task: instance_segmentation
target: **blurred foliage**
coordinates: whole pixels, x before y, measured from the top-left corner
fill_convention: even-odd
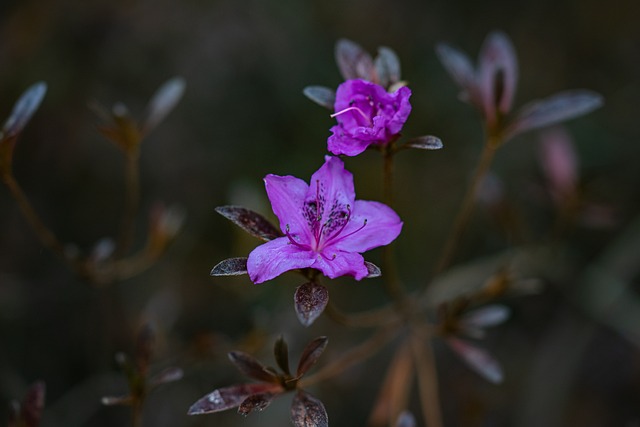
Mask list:
[[[403,279],[417,286],[432,270],[481,148],[481,123],[474,110],[456,99],[457,89],[435,57],[434,44],[443,40],[467,52],[476,52],[488,31],[499,28],[510,36],[517,50],[521,77],[515,105],[565,89],[587,87],[604,95],[605,108],[567,125],[578,150],[583,198],[613,207],[616,221],[607,228],[572,227],[556,240],[553,253],[528,252],[527,272],[547,285],[541,294],[508,301],[513,318],[489,333],[485,343],[503,364],[506,382],[499,386],[484,383],[452,356],[447,348],[437,348],[445,421],[451,426],[635,426],[640,424],[640,361],[638,325],[604,315],[631,305],[599,304],[612,276],[621,280],[625,301],[638,299],[640,239],[631,224],[640,215],[640,128],[638,124],[640,89],[640,4],[627,0],[538,1],[350,0],[345,2],[276,0],[152,1],[23,0],[0,3],[0,115],[6,116],[20,93],[33,82],[46,80],[50,91],[16,146],[14,172],[37,211],[61,239],[87,251],[102,237],[116,233],[124,200],[123,158],[97,131],[98,121],[87,104],[125,102],[134,116],[141,113],[151,93],[170,76],[180,75],[188,82],[185,97],[168,118],[143,141],[141,156],[141,211],[146,213],[157,200],[183,205],[188,215],[184,230],[165,256],[147,273],[101,290],[87,286],[40,246],[4,187],[0,192],[0,422],[8,418],[8,403],[39,379],[47,383],[47,404],[42,417],[42,426],[107,426],[128,423],[127,409],[100,407],[101,396],[127,393],[112,357],[118,352],[134,353],[136,332],[143,323],[155,326],[157,351],[150,370],[179,365],[185,371],[184,380],[161,387],[145,401],[144,425],[276,425],[287,419],[288,402],[244,419],[234,414],[188,418],[185,411],[199,396],[239,378],[224,367],[226,352],[233,349],[269,354],[264,345],[282,331],[297,355],[309,338],[332,331],[324,359],[353,344],[352,337],[324,318],[306,330],[297,324],[291,298],[297,282],[286,276],[263,286],[253,286],[246,277],[211,279],[207,273],[221,258],[246,255],[259,241],[243,235],[213,211],[217,205],[238,204],[270,216],[261,178],[268,173],[306,177],[321,165],[332,118],[300,93],[307,84],[335,87],[341,80],[333,58],[334,42],[344,36],[373,51],[379,44],[392,47],[402,60],[402,74],[413,90],[413,111],[405,129],[405,135],[434,134],[444,140],[444,150],[397,156],[397,209],[409,231],[397,241]],[[493,167],[524,231],[505,233],[479,208],[456,259],[460,264],[501,253],[514,245],[538,244],[555,219],[553,209],[543,193],[544,178],[538,155],[538,133],[516,137],[499,152]],[[334,425],[365,425],[374,397],[390,354],[382,353],[337,381],[320,385],[314,394],[321,396]],[[340,280],[330,286],[331,298],[347,309],[367,309],[385,300],[377,283]],[[380,159],[371,152],[346,163],[355,176],[359,199],[379,199]],[[623,243],[623,255],[631,258],[622,272],[612,258],[624,235],[636,237]],[[146,216],[139,215],[138,230],[146,229]],[[466,275],[480,285],[488,276]]]

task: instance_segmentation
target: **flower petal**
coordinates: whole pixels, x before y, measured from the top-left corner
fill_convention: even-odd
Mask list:
[[[332,135],[327,139],[327,147],[328,151],[336,155],[355,156],[364,152],[371,143],[371,139],[358,138],[354,138],[346,134],[340,125],[336,125],[331,128]]]
[[[333,211],[333,206],[353,206],[355,197],[355,193],[353,179],[353,175],[344,168],[344,163],[338,157],[330,156],[325,156],[325,162],[318,171],[312,175],[309,188],[310,188],[307,200],[319,200],[324,203],[324,209],[322,213],[322,218],[320,222],[324,224],[329,218]]]
[[[306,231],[308,228],[307,221],[303,218],[302,209],[309,186],[302,180],[292,176],[280,176],[269,174],[264,179],[266,189],[274,214],[279,218],[281,231],[286,234],[287,225],[289,225],[292,233],[304,233],[303,238],[308,239],[308,235]]]
[[[360,280],[368,275],[368,270],[364,262],[364,258],[358,253],[352,253],[338,250],[334,247],[324,248],[322,255],[318,255],[315,261],[311,267],[320,270],[323,274],[331,279],[347,275],[355,277],[356,280]]]
[[[270,280],[287,271],[295,269],[309,267],[314,263],[316,256],[315,252],[303,250],[295,245],[290,243],[287,237],[280,237],[257,247],[250,253],[247,262],[247,270],[251,280],[257,284]]]
[[[355,203],[352,216],[346,228],[341,234],[342,238],[337,240],[334,245],[340,250],[362,253],[373,248],[386,245],[390,243],[400,234],[403,224],[398,215],[391,208],[379,202],[358,200]]]

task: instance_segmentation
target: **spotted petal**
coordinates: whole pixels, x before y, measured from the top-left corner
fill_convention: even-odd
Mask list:
[[[321,223],[325,223],[333,213],[338,213],[333,210],[333,206],[341,206],[345,208],[348,204],[352,209],[355,197],[355,193],[353,179],[353,175],[344,169],[344,163],[337,157],[329,156],[325,156],[325,162],[321,168],[312,175],[309,187],[309,195],[307,200],[313,200],[317,198],[324,204],[324,208]],[[318,190],[321,193],[317,194]]]
[[[314,262],[316,253],[308,250],[301,250],[298,246],[291,244],[287,237],[281,237],[268,242],[255,248],[249,255],[247,262],[247,270],[251,280],[257,284],[270,280],[287,271],[300,268],[306,268],[311,266]]]

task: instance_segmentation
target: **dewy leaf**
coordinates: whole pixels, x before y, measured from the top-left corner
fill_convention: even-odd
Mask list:
[[[274,354],[276,362],[281,370],[285,373],[289,375],[290,373],[288,353],[288,346],[286,342],[282,336],[280,336],[275,343],[274,348]]]
[[[509,139],[516,135],[529,130],[546,126],[577,117],[588,113],[602,106],[603,102],[602,96],[592,91],[586,90],[573,90],[571,91],[564,91],[542,100],[534,101],[522,107],[510,126],[506,129],[504,140]]]
[[[303,94],[312,101],[319,105],[327,108],[333,111],[335,102],[335,91],[329,88],[321,86],[308,86],[303,89]]]
[[[382,274],[381,269],[376,265],[370,262],[366,261],[365,260],[365,265],[368,271],[368,275],[364,278],[373,278],[380,277]]]
[[[282,235],[282,233],[272,224],[261,215],[248,209],[237,206],[223,206],[215,208],[216,212],[228,219],[247,232],[255,237],[259,238],[264,241],[270,241]]]
[[[294,305],[297,316],[301,324],[305,326],[310,326],[321,314],[324,310],[329,300],[328,290],[323,285],[312,282],[308,282],[298,287],[294,294]]]
[[[2,131],[5,137],[14,136],[23,130],[28,121],[29,121],[40,105],[47,91],[47,85],[43,82],[38,82],[31,86],[23,93],[14,106],[11,114],[3,126]]]
[[[401,70],[400,66],[400,62],[395,52],[391,48],[385,47],[380,47],[378,50],[378,55],[374,61],[375,68],[379,83],[381,86],[386,87],[394,84],[400,81]]]
[[[147,132],[154,128],[171,112],[182,97],[185,89],[185,80],[179,77],[174,77],[166,82],[155,92],[148,105],[147,109],[148,111],[146,120],[143,127],[145,132]]]
[[[238,414],[245,416],[249,415],[252,411],[261,411],[268,407],[273,400],[279,393],[271,392],[265,392],[267,393],[254,394],[247,397],[240,405],[238,409]]]
[[[239,351],[233,351],[227,354],[231,362],[245,375],[260,381],[269,382],[273,383],[278,381],[276,375],[268,369],[265,366],[252,356],[246,353]]]
[[[365,80],[372,81],[374,76],[374,66],[372,58],[367,52],[363,50],[361,46],[347,39],[341,39],[336,43],[335,54],[336,62],[343,78],[347,80],[360,78]]]
[[[500,364],[485,350],[477,347],[457,338],[451,337],[446,340],[454,352],[462,358],[470,368],[487,380],[495,384],[502,382],[503,378],[503,373]]]
[[[220,262],[215,266],[213,268],[210,273],[211,276],[231,276],[247,274],[247,257],[238,257],[236,258],[231,258],[224,260]]]
[[[405,145],[404,147],[411,148],[429,150],[437,150],[443,148],[443,144],[441,140],[437,137],[429,135],[424,135],[426,136],[422,136],[410,139]]]
[[[301,390],[299,390],[293,400],[291,408],[291,420],[295,427],[328,427],[328,416],[324,407],[321,401],[307,393]]]
[[[197,415],[218,412],[238,407],[245,399],[252,395],[270,392],[276,393],[282,388],[274,384],[256,383],[254,384],[243,384],[217,389],[198,400],[188,409],[188,415]]]
[[[308,344],[303,351],[298,366],[296,376],[299,377],[305,374],[317,361],[320,356],[324,351],[328,343],[328,339],[326,336],[322,336],[315,339]]]

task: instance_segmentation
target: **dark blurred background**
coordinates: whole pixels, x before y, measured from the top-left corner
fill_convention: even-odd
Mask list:
[[[99,121],[87,106],[95,100],[107,106],[122,101],[139,118],[155,89],[171,76],[183,76],[188,85],[182,102],[143,144],[141,160],[142,195],[138,245],[142,246],[149,208],[157,201],[182,205],[188,214],[184,229],[159,263],[140,276],[99,290],[78,279],[40,245],[5,188],[0,188],[0,423],[4,422],[9,400],[22,397],[30,383],[40,379],[47,383],[47,405],[41,425],[55,427],[127,425],[128,408],[100,407],[100,396],[126,394],[126,384],[112,359],[117,351],[134,352],[136,331],[149,321],[157,332],[154,371],[173,364],[185,369],[185,379],[158,389],[146,402],[145,426],[287,425],[287,398],[245,419],[233,413],[190,418],[185,415],[190,403],[211,390],[240,380],[224,356],[235,345],[243,345],[271,364],[269,345],[281,331],[289,339],[294,361],[307,340],[327,333],[331,341],[321,364],[364,338],[323,319],[307,330],[297,324],[290,299],[299,279],[287,275],[257,288],[247,278],[215,279],[208,276],[212,266],[225,257],[246,255],[259,241],[246,237],[212,209],[222,204],[240,204],[270,215],[261,180],[266,173],[291,174],[306,180],[322,163],[332,118],[300,93],[307,84],[335,87],[342,81],[332,57],[335,41],[345,36],[374,53],[380,44],[394,48],[402,62],[402,73],[412,89],[413,112],[404,130],[405,135],[434,134],[444,140],[444,150],[398,156],[396,208],[406,223],[398,247],[402,277],[415,288],[434,265],[482,145],[482,127],[476,111],[457,100],[457,89],[433,53],[436,42],[447,41],[475,58],[484,37],[494,28],[507,32],[516,47],[521,71],[516,106],[569,88],[589,88],[604,95],[605,107],[567,124],[580,158],[580,188],[583,199],[607,208],[612,220],[598,226],[577,224],[555,241],[564,257],[547,259],[522,274],[538,277],[546,285],[540,294],[508,300],[512,319],[492,331],[484,344],[505,367],[505,383],[491,386],[466,368],[445,347],[436,346],[446,426],[640,426],[640,324],[635,297],[640,277],[640,234],[636,228],[640,209],[640,108],[640,5],[630,0],[512,1],[384,1],[203,0],[75,1],[4,0],[0,4],[0,116],[6,117],[19,94],[32,83],[44,79],[50,88],[42,105],[20,139],[15,154],[15,174],[37,211],[63,242],[72,243],[86,253],[100,238],[116,235],[123,203],[123,160],[120,152],[95,130]],[[506,236],[480,208],[456,260],[460,266],[514,247],[540,245],[555,216],[539,161],[539,132],[516,137],[499,152],[493,168],[525,233],[523,239]],[[313,390],[326,404],[333,425],[365,425],[380,379],[371,375],[371,365],[383,373],[388,351],[342,378]],[[330,287],[332,299],[346,308],[365,309],[385,301],[379,282],[340,281]],[[380,158],[374,151],[345,162],[355,176],[358,199],[380,199]],[[610,279],[594,280],[593,270],[604,264],[620,274]],[[487,277],[469,277],[480,284]]]

